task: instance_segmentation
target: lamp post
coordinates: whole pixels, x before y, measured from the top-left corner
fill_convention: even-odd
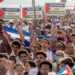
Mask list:
[[[34,29],[35,29],[37,24],[36,21],[36,9],[35,4],[35,0],[32,0],[32,6],[34,9]]]
[[[35,4],[35,0],[32,0],[32,6],[34,9],[34,19],[36,19],[36,9]]]

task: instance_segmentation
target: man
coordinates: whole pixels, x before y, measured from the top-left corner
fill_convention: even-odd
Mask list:
[[[35,58],[37,67],[39,67],[40,64],[45,60],[46,60],[46,54],[44,52],[38,51],[40,52],[36,52],[36,57]]]
[[[74,46],[72,43],[70,43],[66,45],[65,52],[67,55],[75,55],[75,51]]]
[[[6,53],[10,54],[12,50],[11,49],[10,44],[8,40],[4,34],[2,30],[2,20],[0,20],[0,52],[2,53]]]
[[[14,42],[13,40],[11,47],[12,45],[12,54],[15,54],[17,57],[17,53],[20,48],[20,42],[16,40]]]
[[[28,52],[25,50],[21,50],[18,52],[19,60],[18,58],[17,63],[22,62],[24,64],[28,59]]]
[[[10,71],[12,67],[12,63],[8,60],[8,55],[5,53],[0,53],[0,75],[12,75]]]
[[[75,34],[72,34],[71,37],[71,41],[75,46]]]

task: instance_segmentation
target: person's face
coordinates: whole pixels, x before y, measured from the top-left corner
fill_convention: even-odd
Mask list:
[[[40,54],[36,56],[36,61],[38,65],[43,61],[46,60],[44,56]]]
[[[44,40],[44,43],[47,48],[49,48],[49,45],[47,40]]]
[[[13,52],[14,51],[18,51],[19,49],[19,47],[18,46],[13,44],[12,47]]]
[[[32,52],[35,52],[40,50],[40,46],[38,44],[34,44],[32,48]]]
[[[65,53],[69,55],[74,55],[74,51],[75,51],[73,46],[70,44],[66,46]]]
[[[20,49],[25,49],[25,46],[23,45],[21,45]]]
[[[58,44],[56,44],[56,49],[59,50],[63,50],[63,49],[62,45]]]
[[[31,41],[32,41],[34,37],[33,33],[32,35],[31,33],[30,40]]]
[[[27,55],[23,53],[23,54],[20,55],[20,60],[23,62],[21,63],[25,63],[26,59],[27,61],[28,56]]]
[[[10,60],[14,66],[15,63],[15,60]]]
[[[15,70],[17,73],[17,75],[24,75],[24,70],[22,66],[16,66],[16,70]]]
[[[63,53],[59,52],[56,52],[56,56],[62,56],[63,57],[64,56]]]
[[[29,63],[26,63],[25,66],[25,72],[29,72],[31,69],[32,68]]]
[[[74,43],[75,45],[75,36],[72,36],[71,39],[72,43]]]
[[[43,64],[40,69],[40,71],[41,75],[48,75],[48,74],[50,71],[49,65],[45,64]]]
[[[40,42],[42,44],[44,42],[44,38],[39,38],[38,42]]]
[[[56,52],[56,57],[55,58],[56,62],[59,62],[61,58],[62,59],[64,57],[63,53],[60,52]]]
[[[52,50],[55,50],[56,42],[57,41],[51,41],[50,46],[51,51]]]

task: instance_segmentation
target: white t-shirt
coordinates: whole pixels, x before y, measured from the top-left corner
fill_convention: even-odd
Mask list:
[[[46,53],[47,57],[47,61],[48,59],[52,64],[54,61],[54,59],[52,54],[53,54],[51,51],[47,51]]]
[[[6,73],[6,75],[11,75],[10,71],[8,70]],[[16,73],[15,71],[15,75],[18,75]]]
[[[29,75],[37,75],[38,71],[38,69],[36,68],[34,68],[30,70]]]

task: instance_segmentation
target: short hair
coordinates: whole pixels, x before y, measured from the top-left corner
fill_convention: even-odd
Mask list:
[[[10,59],[9,58],[9,57],[7,53],[0,53],[0,58]]]
[[[26,54],[28,57],[28,52],[25,50],[20,50],[18,53],[19,58],[21,54]]]
[[[46,40],[48,42],[48,46],[50,43],[48,39],[47,39],[43,39]]]
[[[27,60],[25,64],[28,63],[31,67],[35,68],[36,66],[35,62],[32,60]]]
[[[9,60],[14,60],[16,64],[16,56],[11,54],[9,57]]]
[[[65,40],[64,39],[64,37],[57,37],[57,41]]]
[[[75,35],[75,34],[71,34],[71,37],[74,37]]]
[[[20,49],[21,44],[20,46],[20,42],[16,41],[14,41],[13,40],[12,45],[17,45]]]
[[[41,68],[41,66],[45,64],[48,65],[49,65],[50,70],[52,71],[52,64],[48,61],[43,61],[40,65],[39,67]]]
[[[45,38],[43,36],[39,36],[39,40],[41,37],[41,39]]]
[[[26,49],[30,55],[31,51],[29,47],[25,47],[25,51]]]
[[[39,51],[40,52],[36,52],[36,56],[39,55],[43,55],[46,59],[46,56],[47,58],[46,53]]]
[[[40,47],[41,50],[42,46],[39,42],[35,43],[38,44]]]

